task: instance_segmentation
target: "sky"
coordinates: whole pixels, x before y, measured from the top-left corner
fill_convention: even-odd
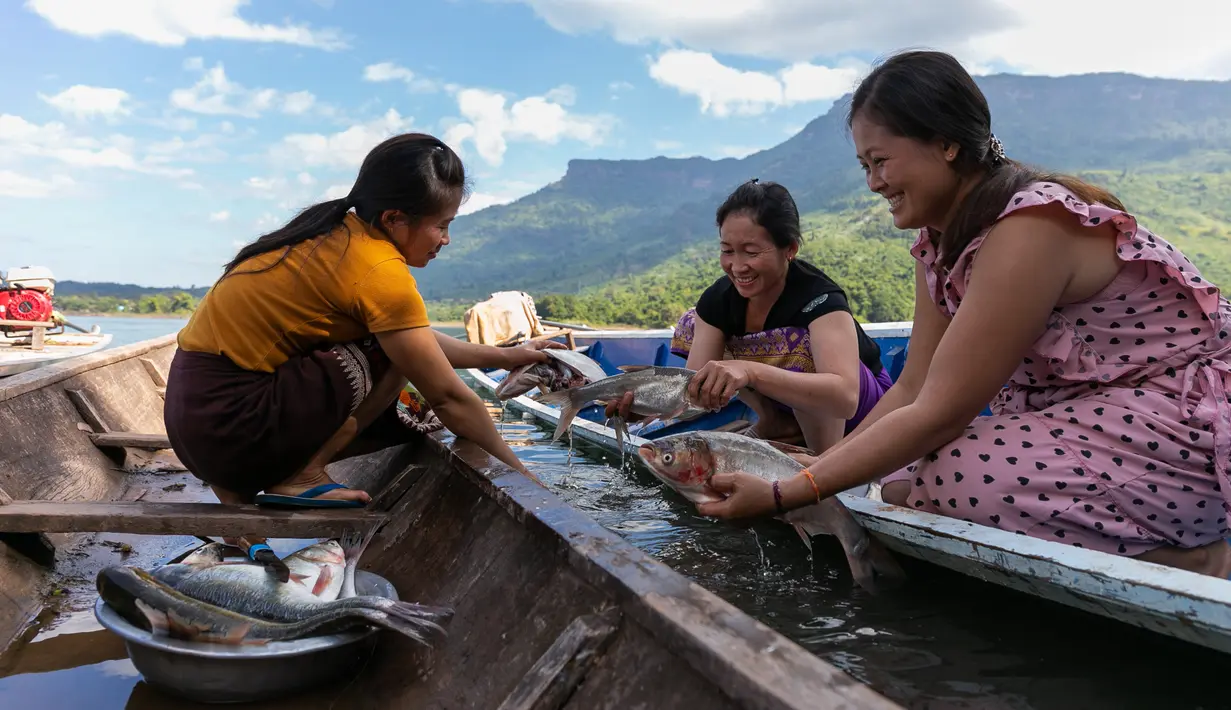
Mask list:
[[[1078,0],[462,0],[11,0],[0,7],[0,266],[48,265],[60,280],[109,281],[155,286],[210,285],[240,246],[279,226],[308,204],[346,194],[366,151],[394,132],[423,131],[439,136],[464,157],[474,190],[462,213],[515,200],[561,178],[572,158],[739,157],[781,143],[851,90],[876,59],[899,48],[926,47],[953,52],[971,71],[1053,75],[1114,71],[1181,79],[1231,80],[1231,4],[1216,0],[1172,0],[1165,4]]]

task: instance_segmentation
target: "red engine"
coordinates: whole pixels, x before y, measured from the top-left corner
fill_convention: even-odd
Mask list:
[[[19,287],[17,288],[0,289],[0,320],[39,322],[47,322],[52,320],[53,314],[53,299],[43,291]]]

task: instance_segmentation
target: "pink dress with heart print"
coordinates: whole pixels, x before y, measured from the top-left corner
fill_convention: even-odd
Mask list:
[[[1194,547],[1227,537],[1231,494],[1231,408],[1226,399],[1231,387],[1231,305],[1175,247],[1138,225],[1133,216],[1099,204],[1087,204],[1056,183],[1037,183],[1014,195],[1000,216],[1049,203],[1062,204],[1079,224],[1092,227],[1109,222],[1118,228],[1117,253],[1125,264],[1118,277],[1094,298],[1055,308],[1043,332],[991,406],[993,414],[976,418],[962,436],[910,466],[881,480],[883,485],[900,479],[911,483],[907,506],[1023,534],[1122,555],[1135,555],[1163,545]],[[987,231],[971,242],[950,271],[936,265],[933,247],[925,228],[910,251],[924,266],[931,299],[951,318],[957,311],[968,286],[972,262]]]

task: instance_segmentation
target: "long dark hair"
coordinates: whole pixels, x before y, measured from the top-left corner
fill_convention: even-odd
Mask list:
[[[776,182],[761,182],[756,177],[737,187],[716,211],[716,223],[720,229],[727,218],[733,214],[747,214],[753,222],[766,230],[777,247],[783,249],[803,243],[799,215],[796,204],[788,190]]]
[[[1072,176],[1038,170],[1006,157],[991,130],[991,115],[986,98],[971,76],[953,56],[942,52],[921,50],[898,53],[879,64],[860,84],[853,95],[847,117],[848,129],[858,113],[899,136],[927,142],[938,138],[961,147],[952,167],[963,175],[984,175],[964,199],[953,221],[935,244],[942,267],[951,268],[965,247],[1002,212],[1012,195],[1034,182],[1053,182],[1062,185],[1087,203],[1101,203],[1115,209],[1124,210],[1122,203],[1110,192]]]
[[[360,219],[379,230],[380,215],[387,210],[399,210],[414,220],[439,214],[453,201],[465,197],[467,189],[464,167],[460,158],[445,143],[430,135],[419,133],[395,135],[374,147],[364,159],[350,193],[345,197],[315,204],[303,210],[284,226],[243,247],[224,269],[224,277],[248,258],[285,248],[282,260],[293,246],[327,233],[341,225],[352,206]]]

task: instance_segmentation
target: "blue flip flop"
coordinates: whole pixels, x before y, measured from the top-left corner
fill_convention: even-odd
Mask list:
[[[366,505],[360,501],[329,499],[321,499],[316,497],[326,492],[338,489],[347,489],[344,485],[336,483],[328,483],[309,489],[295,496],[263,493],[257,495],[254,500],[255,504],[259,506],[278,507],[323,508],[362,508]]]

